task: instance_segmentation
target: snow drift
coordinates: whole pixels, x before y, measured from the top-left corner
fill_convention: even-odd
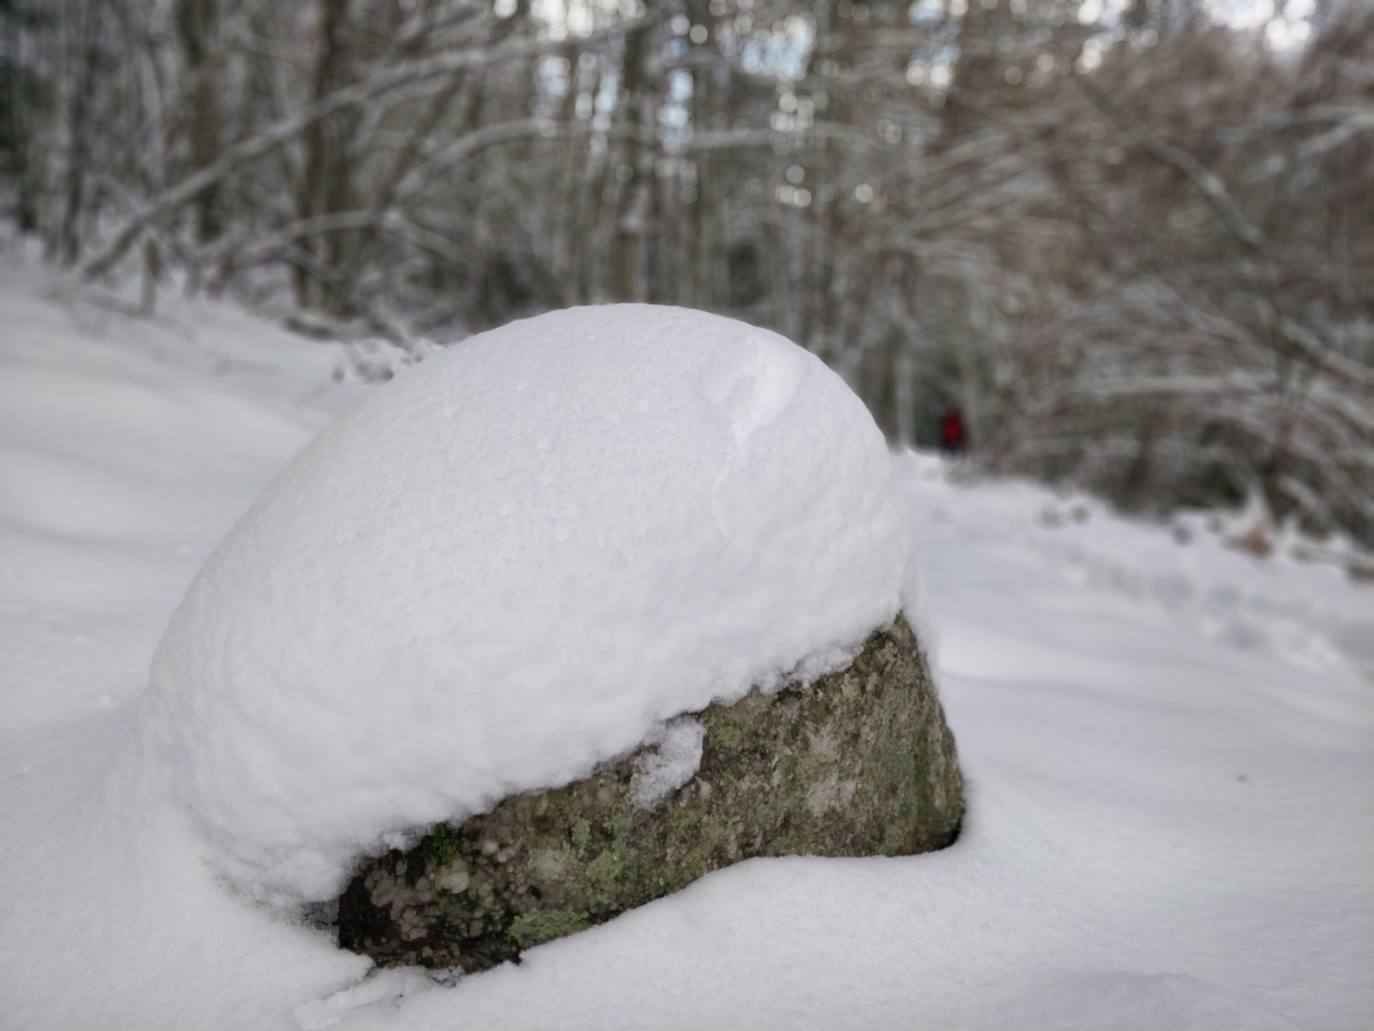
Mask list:
[[[897,612],[905,563],[903,521],[883,438],[859,399],[821,361],[777,335],[727,319],[681,309],[628,305],[564,310],[479,335],[405,374],[319,438],[278,477],[210,559],[175,614],[157,654],[141,718],[142,734],[211,843],[216,866],[243,890],[275,902],[334,898],[356,856],[440,819],[461,819],[514,792],[561,784],[632,748],[670,717],[743,692],[799,666],[814,674],[844,662],[850,647]]]
[[[1116,518],[1098,504],[1012,481],[967,482],[934,457],[898,465],[912,496],[906,611],[920,586],[923,643],[933,641],[942,701],[956,730],[972,803],[959,842],[943,852],[901,859],[767,859],[738,864],[604,926],[527,952],[523,962],[450,983],[408,971],[376,971],[320,933],[274,919],[207,877],[205,846],[159,791],[137,796],[111,758],[128,743],[153,650],[189,580],[232,522],[306,440],[375,387],[329,381],[338,348],[301,340],[233,308],[173,297],[156,323],[39,299],[44,278],[0,253],[0,902],[0,1030],[425,1031],[496,1027],[532,1031],[817,1029],[1002,1028],[1049,1031],[1078,1027],[1369,1031],[1374,1012],[1374,591],[1332,566],[1299,560],[1286,544],[1263,562],[1229,549],[1203,516],[1181,528]]]

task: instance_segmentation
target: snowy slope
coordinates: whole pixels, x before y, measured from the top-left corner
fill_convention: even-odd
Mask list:
[[[942,693],[970,785],[970,818],[954,848],[914,859],[749,861],[594,930],[529,952],[524,963],[445,985],[406,972],[366,977],[367,962],[341,953],[314,930],[282,924],[222,888],[177,816],[110,787],[122,778],[109,764],[128,737],[154,646],[197,567],[266,482],[356,391],[328,386],[336,354],[221,308],[178,310],[156,327],[36,300],[34,274],[13,261],[0,272],[0,902],[0,1028],[15,1028],[863,1028],[1369,1028],[1374,1011],[1374,593],[1326,566],[1243,557],[1197,523],[1186,545],[1161,527],[1125,522],[1088,505],[1085,522],[1071,517],[1075,504],[1021,484],[955,485],[935,459],[908,460],[915,515],[908,598],[934,647]]]

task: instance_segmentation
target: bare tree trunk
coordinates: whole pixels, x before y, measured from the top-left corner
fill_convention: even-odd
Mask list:
[[[645,297],[644,284],[645,238],[649,214],[653,153],[644,137],[646,127],[652,127],[653,110],[644,79],[646,26],[636,26],[625,33],[621,78],[623,129],[625,137],[620,162],[616,170],[618,186],[610,268],[610,287],[613,298],[624,301],[641,300]]]
[[[161,262],[159,249],[156,240],[150,237],[144,243],[140,306],[140,312],[145,318],[155,315]]]
[[[709,282],[706,258],[710,199],[712,195],[708,187],[712,178],[709,170],[710,154],[700,152],[693,161],[693,186],[688,203],[686,248],[689,280],[688,303],[694,307],[705,307],[709,292]],[[710,76],[702,71],[692,71],[692,100],[691,115],[695,132],[704,132],[709,128],[710,108],[709,104]]]
[[[562,284],[565,299],[572,303],[579,303],[582,299],[578,286],[582,260],[580,250],[583,233],[580,222],[581,195],[584,184],[581,174],[583,153],[588,144],[572,131],[579,120],[579,102],[582,95],[578,48],[569,44],[563,54],[567,69],[567,85],[560,112],[560,121],[570,134],[562,147],[561,162],[563,174],[560,227],[562,236],[560,241],[563,272],[566,282]]]
[[[7,92],[6,100],[0,101],[5,123],[0,129],[6,157],[13,174],[14,203],[13,214],[16,227],[22,235],[39,230],[43,159],[40,155],[39,133],[43,131],[41,112],[36,110],[39,91],[44,84],[31,69],[35,59],[31,44],[17,19],[11,15],[0,20],[6,29],[5,44],[8,60],[0,59],[0,89]]]
[[[90,153],[89,117],[98,76],[100,57],[99,41],[101,4],[83,1],[77,4],[79,10],[77,29],[80,54],[68,110],[69,153],[64,206],[57,242],[57,255],[63,264],[74,266],[81,256],[81,227],[88,201],[86,180]]]
[[[222,147],[222,126],[217,89],[216,62],[212,57],[210,43],[217,17],[216,0],[181,0],[177,9],[176,24],[187,66],[186,73],[191,81],[189,101],[190,115],[188,130],[192,168],[198,171],[210,165],[220,154]],[[223,217],[220,208],[220,188],[215,184],[204,191],[195,201],[197,238],[202,243],[214,242],[223,232]]]
[[[329,212],[330,202],[339,200],[341,189],[328,181],[332,172],[338,171],[338,163],[331,160],[328,119],[319,119],[306,126],[302,135],[305,153],[304,169],[298,206],[300,218],[305,219]],[[348,0],[319,0],[318,50],[314,69],[311,101],[318,101],[330,94],[340,83],[344,58],[343,30],[348,11]],[[307,263],[298,263],[294,271],[297,301],[303,308],[325,301],[322,288],[312,289],[312,270]],[[313,241],[305,241],[315,258]]]

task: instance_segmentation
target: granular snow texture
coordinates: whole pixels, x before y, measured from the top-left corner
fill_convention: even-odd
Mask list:
[[[510,793],[563,784],[641,743],[664,720],[746,691],[802,664],[818,672],[898,611],[906,539],[889,453],[865,406],[823,362],[775,334],[724,318],[678,308],[625,305],[559,311],[481,334],[405,373],[315,442],[268,488],[194,582],[156,655],[142,724],[182,798],[212,842],[218,868],[251,895],[283,901],[335,898],[354,860],[398,834],[479,812]]]
[[[0,1029],[7,1031],[391,1031],[641,1029],[648,1031],[908,1031],[912,1029],[1369,1031],[1374,1015],[1374,589],[1351,581],[1333,561],[1301,561],[1287,539],[1263,562],[1226,548],[1208,517],[1168,527],[1119,519],[1095,503],[1004,480],[960,485],[938,459],[913,459],[898,475],[911,488],[914,561],[904,607],[920,588],[922,641],[932,642],[942,700],[956,733],[971,803],[959,842],[938,853],[903,858],[750,860],[585,933],[528,951],[522,964],[442,983],[410,971],[377,972],[314,929],[289,925],[223,888],[179,806],[126,773],[150,656],[185,585],[239,512],[324,420],[357,400],[358,384],[329,385],[336,347],[296,339],[227,307],[168,301],[154,324],[83,305],[59,308],[36,299],[43,282],[12,255],[0,253]]]

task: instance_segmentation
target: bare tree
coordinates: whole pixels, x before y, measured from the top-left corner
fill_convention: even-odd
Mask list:
[[[141,244],[146,309],[168,277],[224,290],[313,332],[384,337],[406,347],[416,335],[451,337],[539,309],[598,300],[649,300],[710,308],[778,328],[825,358],[859,391],[895,442],[930,444],[940,412],[959,406],[985,466],[1085,484],[1136,510],[1263,497],[1274,512],[1374,539],[1371,403],[1374,392],[1374,14],[1362,3],[1322,0],[1306,15],[1289,4],[1254,31],[1226,29],[1196,0],[1099,5],[1072,0],[844,0],[823,5],[787,0],[567,0],[534,4],[504,0],[316,0],[309,5],[64,0],[42,19],[22,0],[0,0],[0,17],[11,40],[0,69],[34,99],[6,107],[0,146],[10,211],[86,284],[135,272]]]

